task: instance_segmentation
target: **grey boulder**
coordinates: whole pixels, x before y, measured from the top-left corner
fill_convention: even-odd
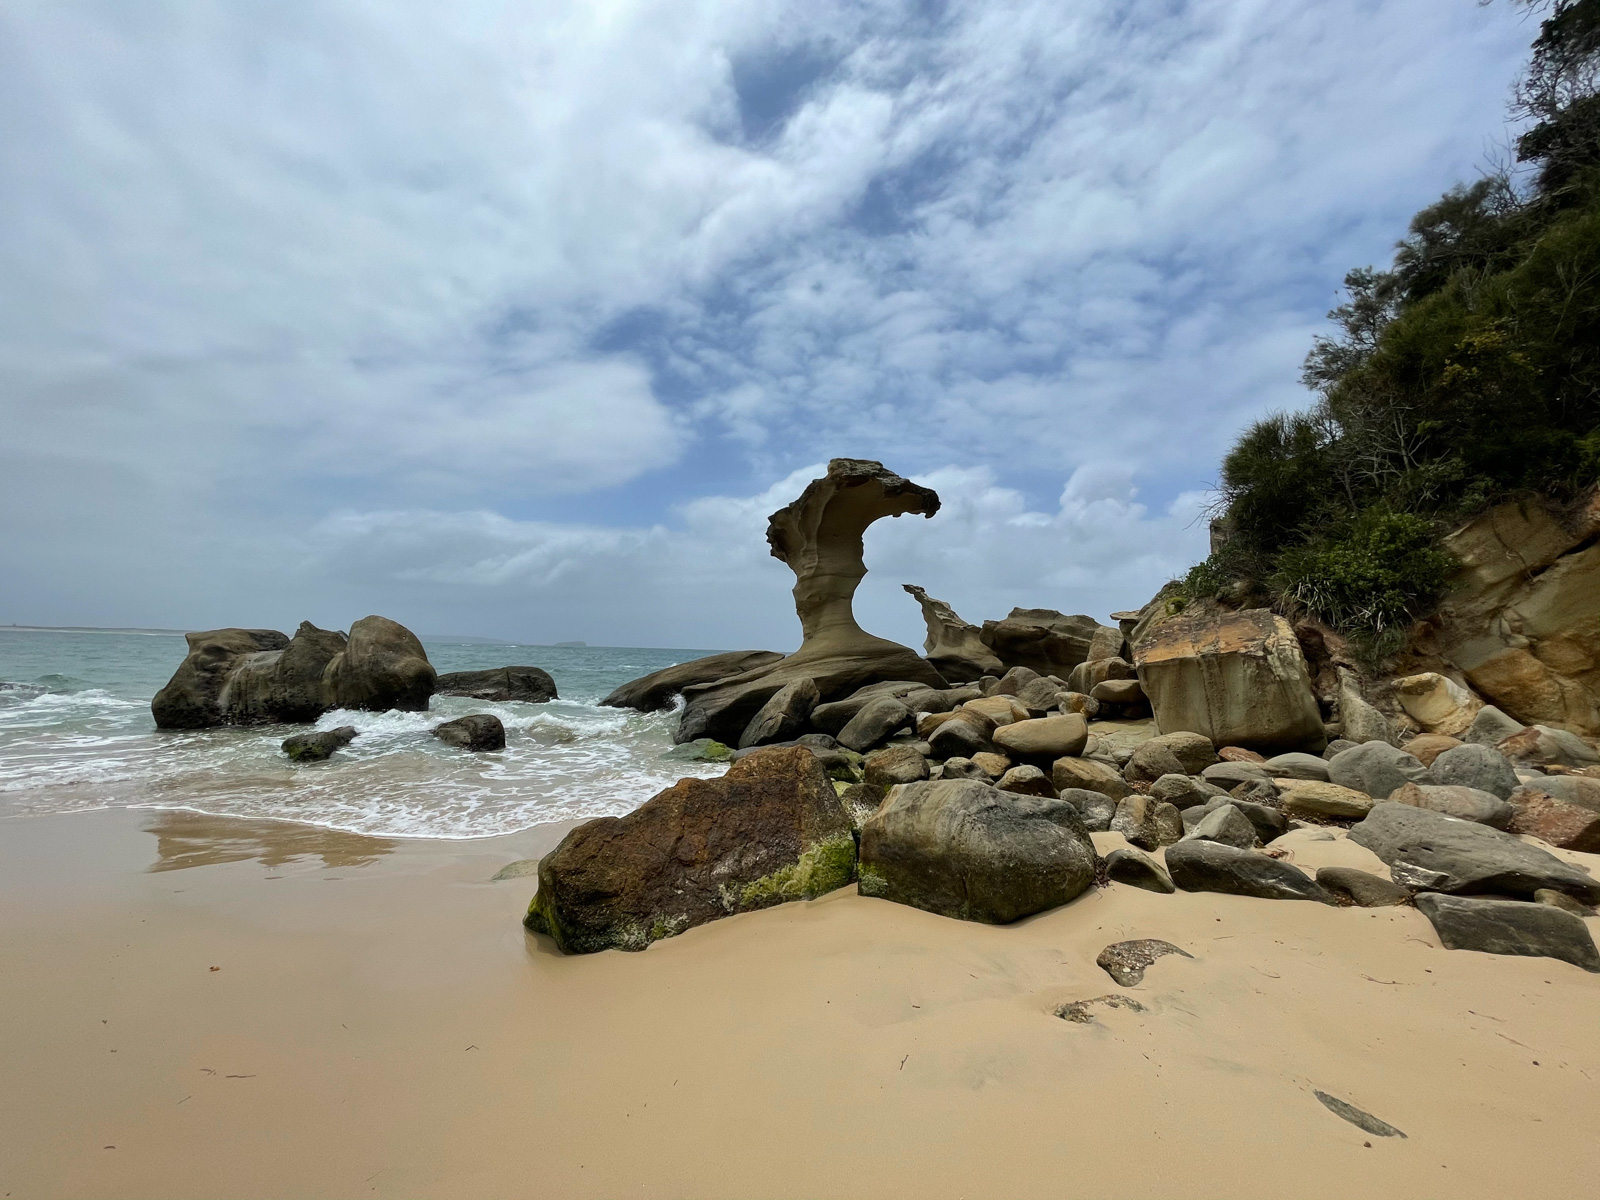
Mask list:
[[[323,761],[358,737],[356,728],[349,726],[342,726],[335,729],[291,735],[282,742],[281,749],[292,761]]]
[[[471,751],[494,751],[504,749],[506,742],[505,728],[499,718],[489,714],[473,714],[442,723],[431,731],[434,737],[451,745]]]
[[[794,739],[806,729],[812,711],[821,700],[815,681],[809,678],[801,678],[786,684],[773,694],[751,718],[739,738],[739,749],[746,749]]]
[[[1002,924],[1069,902],[1093,885],[1096,853],[1074,807],[1065,801],[1008,793],[976,781],[940,781],[908,784],[895,789],[860,828],[859,892],[960,919]]]
[[[1074,807],[1088,832],[1109,832],[1117,807],[1117,801],[1100,792],[1078,788],[1059,790],[1059,798],[1069,803]]]
[[[1353,905],[1361,907],[1385,907],[1403,905],[1411,899],[1410,890],[1370,872],[1348,867],[1331,866],[1318,869],[1315,881],[1337,897],[1348,899]]]
[[[1411,783],[1399,788],[1389,797],[1391,801],[1426,809],[1500,829],[1506,829],[1512,820],[1514,809],[1508,802],[1489,792],[1467,786],[1415,784]]]
[[[912,712],[902,703],[892,696],[882,696],[868,703],[836,734],[840,746],[859,752],[864,752],[886,740],[889,736],[912,721]]]
[[[1276,778],[1283,778],[1326,782],[1330,780],[1329,762],[1320,756],[1301,752],[1289,752],[1270,758],[1263,765],[1268,774]]]
[[[1537,889],[1550,887],[1590,902],[1600,899],[1600,883],[1581,870],[1508,833],[1413,806],[1386,801],[1376,804],[1369,815],[1350,830],[1350,840],[1372,851],[1389,866],[1394,881],[1415,890],[1463,894],[1490,893],[1530,898]]]
[[[1255,825],[1232,803],[1225,803],[1207,814],[1184,836],[1185,840],[1207,840],[1242,849],[1250,849],[1256,844],[1257,836]]]
[[[1491,793],[1502,800],[1507,800],[1519,784],[1514,766],[1506,757],[1490,746],[1469,743],[1445,751],[1437,756],[1429,768],[1430,781],[1442,785],[1459,785]]]
[[[1110,827],[1110,831],[1122,834],[1130,844],[1146,850],[1153,850],[1177,842],[1183,835],[1184,830],[1181,816],[1176,807],[1143,794],[1135,793],[1118,802]]]
[[[1429,920],[1445,949],[1472,950],[1494,954],[1554,958],[1600,974],[1600,955],[1583,919],[1556,906],[1539,903],[1428,894],[1417,895],[1415,905]]]
[[[1165,868],[1152,856],[1136,848],[1122,847],[1113,850],[1105,859],[1106,876],[1113,881],[1150,891],[1169,895],[1176,890]]]
[[[1370,741],[1341,752],[1328,762],[1328,780],[1336,785],[1362,792],[1374,798],[1385,798],[1408,782],[1427,781],[1427,768],[1415,757],[1385,742]]]
[[[1221,893],[1267,899],[1310,900],[1333,903],[1333,897],[1297,867],[1253,850],[1241,849],[1208,840],[1186,840],[1169,847],[1166,853],[1166,865],[1175,887],[1187,891]]]

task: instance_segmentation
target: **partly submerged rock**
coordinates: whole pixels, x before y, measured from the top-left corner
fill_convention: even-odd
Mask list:
[[[238,667],[251,656],[281,652],[289,645],[289,637],[275,630],[227,628],[186,634],[188,654],[169,681],[152,699],[152,712],[158,728],[171,729],[205,728],[225,723],[227,719],[221,701],[223,690]]]
[[[1003,672],[1004,668],[1000,660],[983,642],[980,628],[961,619],[947,603],[931,597],[918,585],[904,584],[903,589],[918,601],[927,627],[924,655],[945,679],[953,682],[964,682]]]
[[[1008,793],[979,782],[962,780],[915,783],[896,788],[861,828],[860,892],[961,919],[1000,924],[1067,903],[1093,884],[1096,852],[1072,804],[1063,801]]]
[[[1167,955],[1179,955],[1190,959],[1194,956],[1169,942],[1159,939],[1138,939],[1110,944],[1096,957],[1096,964],[1106,971],[1120,986],[1137,986],[1142,980],[1146,971],[1157,959]]]
[[[524,923],[533,931],[551,935],[564,952],[577,953],[614,948],[632,950],[722,916],[797,899],[809,899],[847,884],[854,877],[855,845],[850,822],[821,764],[806,747],[763,749],[736,762],[720,779],[683,779],[626,816],[598,818],[574,829],[540,865],[538,890]]]
[[[317,731],[292,735],[282,742],[281,749],[292,761],[322,761],[330,757],[333,753],[347,745],[359,735],[353,726],[342,726],[331,730]]]
[[[769,651],[737,651],[715,654],[668,667],[631,681],[615,689],[600,702],[601,706],[629,708],[644,712],[653,712],[672,708],[677,697],[689,686],[713,682],[772,665],[783,658],[782,654]]]
[[[1417,807],[1385,801],[1376,804],[1369,815],[1350,830],[1350,840],[1372,851],[1390,867],[1394,881],[1412,889],[1459,894],[1497,894],[1529,898],[1538,888],[1556,888],[1591,903],[1600,898],[1600,883],[1578,868],[1505,832]]]
[[[344,651],[331,660],[322,679],[329,707],[378,711],[426,711],[438,678],[419,639],[401,624],[375,614],[353,622]]]
[[[471,751],[495,751],[504,749],[506,742],[505,728],[499,718],[491,714],[471,714],[438,725],[431,731],[434,737],[451,745]]]
[[[1600,974],[1600,955],[1583,919],[1558,907],[1539,903],[1422,893],[1415,898],[1416,906],[1429,920],[1445,949],[1472,950],[1493,954],[1555,958]]]
[[[466,697],[488,702],[509,702],[544,703],[558,698],[556,683],[548,672],[536,666],[519,665],[480,670],[448,673],[438,676],[436,694]]]
[[[694,762],[728,762],[733,760],[735,752],[733,748],[711,738],[703,738],[677,745],[662,754],[661,758],[673,761]]]

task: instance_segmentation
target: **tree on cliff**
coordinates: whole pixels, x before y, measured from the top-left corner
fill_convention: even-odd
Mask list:
[[[1511,111],[1526,127],[1516,142],[1523,178],[1504,170],[1456,188],[1416,215],[1388,270],[1357,269],[1344,278],[1348,300],[1330,313],[1336,333],[1316,340],[1302,377],[1318,398],[1308,411],[1270,416],[1247,429],[1224,460],[1214,552],[1182,581],[1184,598],[1267,592],[1281,605],[1310,610],[1361,638],[1376,655],[1397,644],[1407,625],[1436,599],[1453,565],[1437,546],[1441,531],[1501,499],[1530,492],[1567,500],[1600,479],[1600,0],[1519,0],[1544,15],[1528,66],[1516,87]]]

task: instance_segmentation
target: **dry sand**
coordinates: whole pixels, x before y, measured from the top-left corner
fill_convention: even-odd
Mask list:
[[[562,958],[517,924],[535,881],[486,882],[501,865],[548,849],[559,829],[476,843],[394,843],[285,825],[118,811],[0,823],[0,1195],[12,1197],[910,1197],[1468,1197],[1594,1194],[1600,1152],[1600,978],[1560,962],[1443,951],[1420,913],[1109,888],[1009,928],[951,921],[846,892],[712,924],[639,953]],[[1119,988],[1093,961],[1108,942],[1163,937],[1195,955],[1159,959],[1139,987]],[[1405,1131],[1406,1139],[1372,1137],[1327,1111],[1312,1090],[1329,1091]],[[1056,1018],[1058,1004],[1118,991],[1136,998],[1146,1011],[1105,1010],[1088,1026]],[[1296,862],[1375,864],[1359,846],[1297,839]]]

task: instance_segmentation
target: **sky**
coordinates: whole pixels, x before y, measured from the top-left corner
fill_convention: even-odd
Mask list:
[[[788,568],[766,554],[765,523],[835,456],[871,458],[940,492],[940,514],[881,521],[869,531],[857,616],[870,631],[920,645],[921,614],[899,585],[919,583],[975,623],[1024,605],[1097,615],[1136,606],[1206,553],[1205,507],[1228,445],[1252,419],[1309,402],[1298,370],[1349,268],[1387,261],[1411,214],[1504,154],[1508,92],[1535,31],[1519,8],[1460,0],[543,0],[539,3],[389,0],[0,0],[0,624],[337,627],[376,611],[424,632],[617,645],[791,649],[799,642]]]

